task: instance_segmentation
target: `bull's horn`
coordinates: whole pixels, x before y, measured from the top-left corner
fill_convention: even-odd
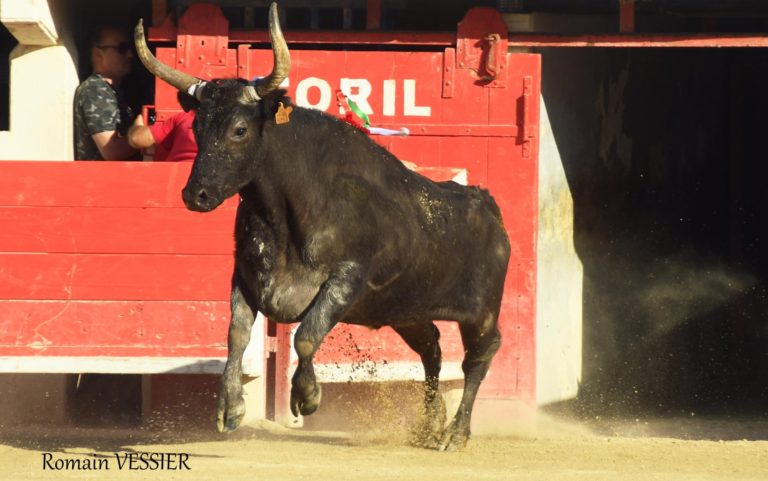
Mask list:
[[[199,87],[205,82],[193,76],[172,68],[159,61],[150,51],[145,41],[143,25],[143,19],[140,19],[134,31],[134,39],[137,53],[142,62],[149,71],[153,74],[179,90],[199,97]]]
[[[277,11],[277,4],[273,2],[270,7],[269,16],[269,30],[274,58],[274,64],[272,72],[266,77],[258,82],[255,88],[256,93],[261,97],[278,88],[279,86],[288,75],[290,70],[290,54],[287,45],[280,27]]]

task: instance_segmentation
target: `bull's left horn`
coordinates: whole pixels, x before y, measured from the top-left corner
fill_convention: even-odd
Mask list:
[[[153,74],[179,90],[194,95],[199,95],[199,89],[191,87],[203,85],[204,81],[193,76],[172,68],[159,61],[150,51],[145,41],[143,25],[143,20],[140,19],[134,31],[134,40],[137,53],[142,62],[149,71]]]
[[[277,9],[277,4],[273,2],[270,7],[269,16],[269,30],[274,59],[274,64],[272,72],[266,77],[258,82],[255,88],[257,94],[261,97],[278,88],[285,78],[287,78],[289,73],[291,64],[289,51],[279,24]]]

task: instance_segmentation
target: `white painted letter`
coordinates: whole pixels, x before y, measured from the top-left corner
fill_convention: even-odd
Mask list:
[[[351,100],[365,113],[369,115],[374,113],[368,101],[368,97],[370,96],[372,89],[370,82],[366,79],[361,79],[341,78],[340,83],[340,91]],[[340,112],[338,113],[342,114],[345,112]]]
[[[382,112],[384,116],[394,116],[396,112],[395,113],[396,90],[396,80],[389,79],[383,81],[383,108]]]
[[[332,98],[331,88],[327,81],[314,77],[308,77],[299,82],[296,89],[296,104],[303,107],[312,108],[325,111],[330,107]],[[308,90],[313,87],[318,89],[320,93],[320,99],[316,104],[311,104],[308,99]]]
[[[417,106],[415,96],[416,79],[407,79],[403,81],[404,89],[404,115],[409,116],[431,116],[431,107],[427,106]]]

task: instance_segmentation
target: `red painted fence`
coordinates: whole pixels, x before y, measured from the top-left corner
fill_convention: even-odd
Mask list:
[[[208,215],[186,212],[179,195],[190,165],[166,163],[43,163],[0,162],[0,349],[0,370],[67,371],[68,360],[98,358],[119,372],[195,371],[219,370],[226,352],[234,199]],[[427,51],[393,51],[366,32],[359,32],[360,51],[292,49],[292,69],[286,87],[298,104],[339,113],[334,94],[339,88],[368,113],[374,126],[410,130],[408,137],[373,137],[402,159],[415,163],[422,173],[437,180],[453,179],[487,187],[499,203],[513,248],[501,312],[502,345],[482,389],[480,398],[517,399],[532,405],[535,399],[535,328],[538,137],[540,56],[507,53],[506,26],[495,9],[471,9],[458,28],[454,45]],[[240,45],[230,48],[228,25],[217,6],[194,4],[179,21],[178,29],[168,22],[150,29],[150,41],[176,38],[176,45],[157,48],[158,59],[201,78],[264,76],[272,65],[271,50]],[[342,325],[332,331],[316,358],[319,377],[326,381],[414,379],[421,377],[419,360],[390,329],[370,330]],[[290,326],[278,326],[275,341],[264,343],[276,349],[277,377],[274,384],[277,417],[287,416],[287,384],[293,365]],[[445,378],[461,378],[460,365],[463,352],[455,325],[441,322]],[[159,80],[156,86],[156,109],[160,121],[179,110],[173,89]],[[149,368],[144,360],[161,360]]]
[[[185,210],[179,195],[188,175],[190,164],[115,162],[0,162],[0,361],[0,370],[47,372],[87,372],[97,371],[148,372],[175,370],[191,372],[215,370],[226,352],[226,326],[229,319],[228,284],[231,276],[233,243],[231,234],[236,202],[232,200],[208,217]],[[134,357],[161,360],[152,367],[131,361]]]

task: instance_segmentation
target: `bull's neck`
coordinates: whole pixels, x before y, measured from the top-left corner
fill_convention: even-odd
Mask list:
[[[329,115],[313,110],[295,107],[288,123],[271,125],[264,133],[262,158],[258,160],[258,172],[248,188],[243,190],[244,197],[251,197],[265,207],[265,212],[271,212],[276,218],[271,220],[280,221],[277,217],[296,216],[305,219],[313,219],[323,214],[324,205],[318,202],[318,191],[327,191],[339,175],[362,175],[375,168],[376,162],[371,160],[375,149],[364,135]],[[370,159],[362,163],[353,159]]]
[[[295,107],[288,123],[273,126],[270,133],[267,157],[265,164],[274,186],[285,200],[292,203],[302,203],[312,192],[312,186],[320,182],[327,182],[329,171],[329,152],[339,152],[340,147],[336,147],[332,144],[338,141],[339,136],[335,119],[319,112],[299,107]]]

